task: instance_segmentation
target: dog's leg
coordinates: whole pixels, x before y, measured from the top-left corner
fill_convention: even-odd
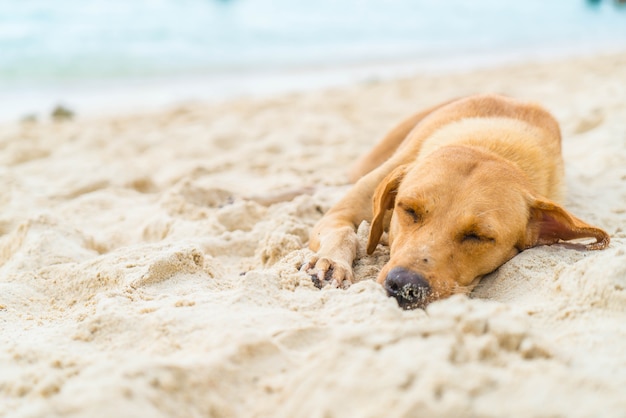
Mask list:
[[[321,287],[328,283],[334,286],[342,286],[344,281],[353,282],[352,264],[356,255],[357,242],[356,229],[363,220],[371,221],[373,213],[371,198],[376,187],[394,167],[389,164],[385,164],[361,178],[349,192],[333,207],[328,211],[311,232],[309,246],[316,253],[302,269],[310,274],[316,286]]]

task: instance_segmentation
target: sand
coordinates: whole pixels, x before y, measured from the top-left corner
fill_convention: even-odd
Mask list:
[[[442,76],[424,76],[262,99],[235,100],[213,105],[192,104],[155,113],[51,122],[3,124],[0,129],[0,417],[622,417],[626,415],[626,54],[616,54],[488,69]],[[402,311],[372,279],[389,256],[383,247],[354,266],[359,282],[348,289],[316,289],[298,267],[311,254],[306,247],[309,229],[347,189],[346,168],[397,121],[423,106],[476,92],[498,92],[543,103],[562,123],[568,194],[564,205],[579,217],[606,229],[613,237],[609,249],[590,253],[558,245],[527,250],[485,278],[473,293],[434,303],[425,311]],[[261,198],[306,187],[313,189],[290,200],[269,205]],[[364,242],[369,227],[363,223],[358,233]]]

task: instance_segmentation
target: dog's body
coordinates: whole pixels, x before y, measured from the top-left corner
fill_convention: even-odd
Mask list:
[[[385,229],[389,231],[390,259],[380,272],[378,280],[404,308],[423,307],[430,301],[460,292],[469,292],[481,277],[497,268],[519,252],[532,246],[579,238],[592,237],[597,241],[587,245],[587,249],[603,249],[609,244],[609,234],[576,218],[554,202],[561,199],[563,174],[559,126],[552,116],[540,106],[493,95],[481,95],[447,102],[418,113],[400,124],[355,165],[350,174],[357,184],[320,221],[311,233],[310,248],[317,253],[305,267],[316,283],[340,285],[344,281],[353,282],[352,264],[356,255],[356,227],[364,220],[371,222],[368,253],[373,253]]]

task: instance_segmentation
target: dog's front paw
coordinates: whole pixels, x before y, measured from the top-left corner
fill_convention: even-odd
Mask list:
[[[302,266],[301,270],[310,275],[315,286],[321,289],[327,285],[334,287],[348,288],[353,282],[353,274],[351,266],[347,263],[326,257],[314,255],[310,261]]]

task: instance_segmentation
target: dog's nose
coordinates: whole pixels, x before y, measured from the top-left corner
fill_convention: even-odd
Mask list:
[[[430,286],[423,276],[417,273],[401,267],[395,267],[387,274],[384,286],[389,296],[395,298],[398,302],[399,306],[405,309],[424,308],[431,290]]]

